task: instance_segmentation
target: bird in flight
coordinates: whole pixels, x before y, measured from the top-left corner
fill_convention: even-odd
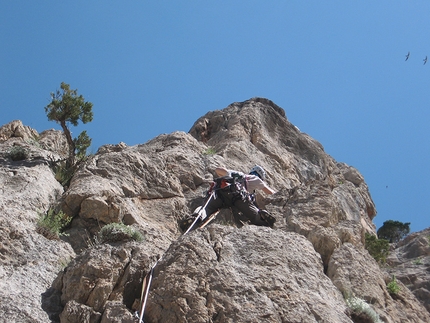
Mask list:
[[[424,65],[423,63],[424,66],[427,62],[427,55],[423,61],[424,61]]]
[[[408,52],[408,55],[407,53],[405,61],[407,61],[410,55],[410,52]]]

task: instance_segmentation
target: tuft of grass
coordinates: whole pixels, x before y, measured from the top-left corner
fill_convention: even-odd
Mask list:
[[[111,223],[102,227],[98,235],[98,242],[101,243],[113,242],[133,240],[138,241],[143,241],[143,235],[138,231],[134,228],[126,225],[122,223]]]
[[[14,161],[19,161],[27,159],[29,156],[29,151],[25,148],[21,146],[13,146],[8,152],[8,156]]]
[[[351,318],[356,318],[360,322],[364,322],[383,323],[379,316],[371,306],[364,300],[358,297],[351,295],[344,295],[346,304],[351,311]]]
[[[396,280],[395,276],[393,274],[392,279],[387,285],[387,289],[388,291],[391,295],[397,295],[400,291],[401,289]]]
[[[67,216],[66,214],[61,211],[55,214],[55,209],[51,208],[45,213],[40,213],[39,218],[37,222],[37,226],[36,231],[44,236],[48,239],[52,240],[59,239],[60,235],[65,235],[63,232],[64,228],[70,224],[72,217]]]

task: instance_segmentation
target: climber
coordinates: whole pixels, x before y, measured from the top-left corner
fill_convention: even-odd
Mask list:
[[[245,174],[241,172],[218,167],[215,170],[216,175],[220,177],[215,179],[214,184],[211,188],[209,195],[214,189],[215,193],[215,197],[208,202],[204,210],[203,220],[207,217],[224,208],[231,208],[234,216],[237,222],[248,221],[255,225],[266,226],[273,227],[276,219],[265,210],[260,210],[255,203],[254,194],[255,190],[259,189],[268,194],[273,194],[276,192],[264,182],[266,173],[261,166],[256,165],[251,169],[249,174]],[[193,215],[181,221],[180,227],[185,231],[188,226],[193,222],[198,212],[195,211]]]

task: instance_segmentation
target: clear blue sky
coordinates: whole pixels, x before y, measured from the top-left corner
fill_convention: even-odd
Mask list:
[[[387,219],[411,223],[411,231],[418,231],[430,226],[429,166],[430,162],[429,126],[430,116],[430,63],[423,65],[424,56],[430,55],[430,1],[374,1],[271,1],[234,0],[222,1],[100,1],[28,1],[0,1],[0,126],[18,118],[39,132],[52,128],[60,129],[57,124],[48,121],[44,109],[50,100],[50,94],[64,81],[93,103],[94,121],[74,130],[76,136],[84,128],[93,140],[92,153],[104,144],[116,144],[122,141],[130,145],[143,143],[162,133],[170,133],[176,130],[188,131],[196,119],[209,111],[224,108],[231,103],[258,96],[270,99],[283,108],[292,123],[321,143],[327,152],[337,160],[356,167],[364,176],[379,213],[374,221],[378,229]],[[411,57],[405,61],[408,51]]]

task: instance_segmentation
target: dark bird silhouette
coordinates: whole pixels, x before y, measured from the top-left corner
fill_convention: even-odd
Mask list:
[[[424,65],[423,63],[424,66],[427,62],[427,55],[423,61],[424,61]]]
[[[405,62],[406,61],[409,59],[410,53],[409,51],[407,55],[406,56]]]

